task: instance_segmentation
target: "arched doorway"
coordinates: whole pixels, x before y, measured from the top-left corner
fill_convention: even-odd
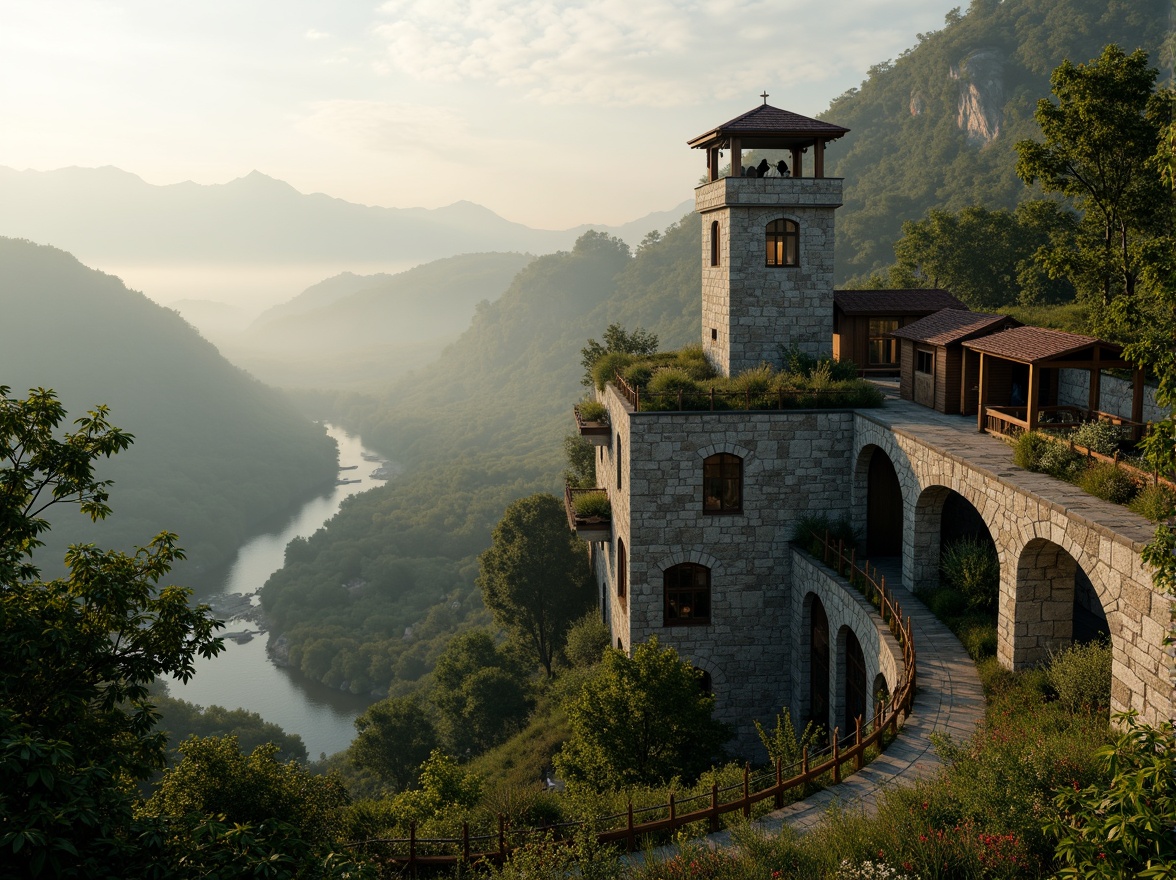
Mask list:
[[[840,725],[842,739],[855,732],[857,718],[867,719],[867,674],[864,655],[860,643],[852,629],[845,627],[843,631],[843,672],[843,704],[844,710]]]
[[[830,673],[829,628],[827,616],[819,597],[812,595],[809,616],[809,716],[807,720],[811,721],[823,731],[827,731],[829,723],[829,695]]]
[[[901,487],[894,465],[888,456],[880,447],[871,447],[868,465],[866,538],[867,552],[870,558],[897,556],[902,554],[903,508]]]
[[[999,582],[999,554],[990,530],[981,512],[963,495],[945,486],[934,485],[926,488],[920,495],[915,505],[914,538],[915,551],[910,579],[919,595],[925,599],[941,589],[950,587],[969,595],[987,594],[990,601],[983,608],[995,614]],[[986,572],[990,575],[985,589],[978,592],[952,581],[952,571],[943,570],[945,551],[962,544],[971,545],[963,556],[975,562],[979,558],[988,560],[985,565],[965,565],[964,570],[970,577],[978,572]],[[960,596],[966,602],[968,596]]]

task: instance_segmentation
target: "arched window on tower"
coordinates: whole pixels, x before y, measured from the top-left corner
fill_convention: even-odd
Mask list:
[[[692,563],[682,563],[664,570],[664,625],[705,625],[710,623],[711,607],[710,568]]]
[[[703,488],[704,514],[723,514],[738,513],[742,511],[742,480],[743,460],[739,456],[728,453],[719,453],[706,458],[703,463]]]
[[[782,219],[769,222],[766,227],[766,267],[794,267],[799,265],[799,228],[797,223],[791,220]]]
[[[719,222],[716,220],[711,222],[710,233],[710,266],[719,266],[720,240],[719,242],[720,231]]]
[[[616,563],[617,567],[616,576],[616,587],[618,600],[625,601],[627,589],[627,558],[626,551],[623,539],[618,538],[617,543],[617,554]]]

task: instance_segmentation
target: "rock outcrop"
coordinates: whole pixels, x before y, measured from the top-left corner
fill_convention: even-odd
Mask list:
[[[964,132],[968,143],[978,146],[984,146],[999,137],[1003,115],[1004,93],[1004,55],[998,48],[984,48],[972,52],[950,71],[951,77],[959,82],[957,125]]]

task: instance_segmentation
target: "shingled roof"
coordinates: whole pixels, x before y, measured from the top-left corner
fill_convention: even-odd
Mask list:
[[[834,292],[834,304],[845,315],[926,315],[944,309],[967,311],[967,306],[947,291],[938,289],[888,289],[884,290],[838,290]]]
[[[817,139],[824,141],[834,140],[849,132],[846,128],[817,120],[771,106],[765,103],[687,142],[693,148],[704,148],[734,136],[744,140],[747,146],[755,146],[757,140],[769,139],[775,141],[795,140],[799,143],[810,143]]]
[[[1002,326],[1020,326],[1018,322],[1008,316],[973,312],[955,309],[943,309],[896,330],[890,334],[894,337],[939,346],[945,346],[989,333]]]
[[[1035,364],[1078,352],[1099,345],[1102,350],[1117,356],[1121,351],[1121,347],[1093,337],[1033,326],[1021,326],[962,343],[968,349],[1019,363]]]

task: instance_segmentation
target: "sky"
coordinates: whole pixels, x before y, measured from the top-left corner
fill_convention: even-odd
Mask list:
[[[304,192],[322,192],[364,205],[434,208],[467,199],[534,228],[565,228],[582,223],[618,224],[682,203],[704,169],[705,158],[685,141],[758,105],[765,90],[772,105],[810,116],[823,112],[834,97],[861,83],[869,66],[896,57],[917,41],[916,34],[941,28],[952,0],[582,0],[576,3],[547,0],[186,0],[0,0],[0,166],[37,170],[114,165],[154,183],[224,183],[257,169]]]

